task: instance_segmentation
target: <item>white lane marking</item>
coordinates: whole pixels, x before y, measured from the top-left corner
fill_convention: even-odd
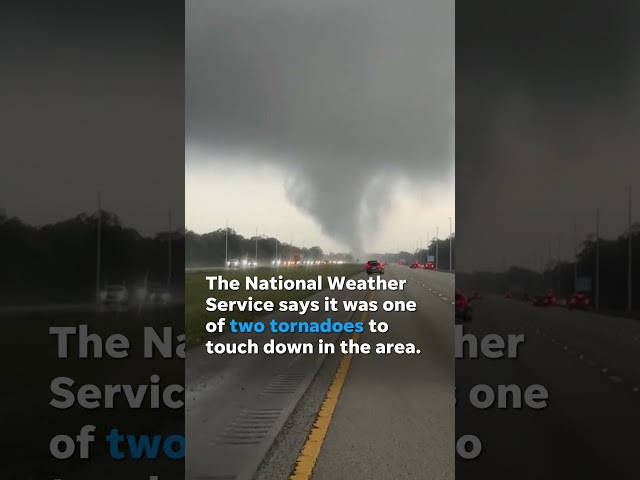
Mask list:
[[[602,373],[607,373],[608,371],[608,367],[607,369],[606,367],[601,370]]]
[[[615,383],[617,383],[624,384],[624,383],[623,379],[617,376],[608,376],[609,380]]]
[[[584,355],[580,355],[578,358],[580,359],[578,360],[583,360],[585,358]]]
[[[446,297],[442,297],[442,299],[446,301],[447,300],[449,299]]]
[[[594,367],[597,364],[594,361],[590,360],[586,362],[588,366]]]
[[[636,387],[633,387],[632,391],[635,393],[638,393],[636,392],[640,391],[640,388]]]

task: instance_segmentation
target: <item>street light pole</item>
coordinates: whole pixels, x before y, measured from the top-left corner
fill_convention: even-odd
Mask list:
[[[549,281],[551,285],[550,286],[554,285],[553,284],[553,275],[552,264],[553,266],[552,257],[552,242],[549,238],[548,243],[548,265],[550,277]],[[549,289],[549,286],[544,287]],[[546,272],[546,267],[545,270]]]
[[[101,191],[98,191],[98,199],[97,222],[97,239],[96,262],[96,301],[99,301],[100,295],[100,287],[101,265],[101,219],[102,215],[101,210]]]
[[[449,218],[450,228],[450,234],[449,241],[450,239],[449,246],[449,254],[450,252],[449,259],[449,270],[451,271],[453,270],[452,263],[452,217],[447,217]]]
[[[225,237],[225,266],[228,266],[228,219],[226,220]]]
[[[631,313],[633,308],[632,301],[632,240],[633,236],[632,227],[632,186],[627,186],[628,192],[628,292],[627,309],[628,313]]]
[[[577,224],[574,224],[574,291],[577,291],[578,269],[578,228]]]
[[[595,270],[595,306],[597,311],[599,308],[599,299],[600,277],[599,273],[600,267],[600,236],[599,232],[600,226],[600,213],[599,208],[596,211],[596,256],[595,263],[596,261]]]
[[[172,268],[172,213],[169,209],[168,216],[168,257],[168,263],[167,284],[167,288],[170,288],[171,284]]]
[[[438,231],[439,227],[437,227],[436,230],[436,259],[435,257],[436,263],[435,267],[437,271],[438,270],[439,258],[439,244]]]
[[[429,262],[430,245],[431,241],[430,233],[428,231],[427,234],[427,244],[426,248],[427,252],[427,257],[426,261]]]
[[[275,240],[275,260],[277,263],[278,257],[278,235],[276,231]]]
[[[258,229],[256,226],[256,236],[255,253],[255,261],[257,265],[258,257]]]
[[[561,234],[559,231],[558,236],[558,256],[556,272],[556,287],[559,294],[561,293],[562,281],[562,258],[561,243],[562,237],[561,239]]]

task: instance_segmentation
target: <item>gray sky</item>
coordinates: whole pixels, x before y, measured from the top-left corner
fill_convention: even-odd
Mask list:
[[[117,213],[125,224],[147,234],[167,229],[169,208],[173,210],[174,226],[184,225],[183,138],[183,33],[182,7],[170,1],[110,2],[81,2],[31,3],[25,2],[3,2],[0,18],[0,60],[3,66],[0,82],[0,128],[3,133],[0,144],[3,172],[0,176],[0,206],[6,213],[36,225],[67,219],[85,211],[96,211],[97,191],[103,189],[103,207]]]
[[[405,250],[440,227],[441,238],[449,231],[448,216],[454,216],[454,111],[455,107],[454,4],[448,0],[387,2],[379,0],[325,1],[321,2],[284,0],[217,2],[195,0],[186,4],[186,226],[200,233],[223,227],[226,219],[243,235],[262,233],[280,236],[286,242],[293,232],[294,243],[319,244],[324,250]]]
[[[566,261],[573,253],[575,223],[580,238],[595,231],[596,208],[601,209],[601,234],[608,239],[620,235],[627,227],[627,185],[635,186],[633,221],[640,220],[640,95],[638,69],[638,11],[623,11],[621,2],[616,8],[606,9],[585,4],[565,15],[549,2],[542,2],[533,9],[506,8],[491,22],[479,22],[470,5],[457,11],[456,65],[458,70],[456,85],[457,122],[456,201],[458,222],[457,265],[459,270],[502,269],[503,255],[507,262],[532,267],[548,259],[549,241],[552,248],[552,258],[558,258],[558,240],[560,236],[560,257]]]

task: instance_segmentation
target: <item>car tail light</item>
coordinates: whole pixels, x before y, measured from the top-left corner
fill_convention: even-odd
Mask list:
[[[367,269],[370,269],[371,267],[370,263],[369,265],[368,263],[366,266]]]

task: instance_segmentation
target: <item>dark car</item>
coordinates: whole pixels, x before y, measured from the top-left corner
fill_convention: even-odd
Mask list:
[[[581,310],[588,310],[590,306],[590,300],[588,295],[584,293],[575,293],[571,295],[567,304],[567,308],[570,310],[576,309]]]
[[[372,260],[367,262],[366,267],[367,274],[370,275],[374,273],[383,274],[384,274],[384,267],[381,262],[380,262],[376,260]]]
[[[547,292],[547,293],[536,296],[533,301],[533,306],[540,306],[544,307],[553,306],[556,304],[556,299],[555,295],[551,292]]]
[[[465,321],[470,321],[472,317],[472,309],[470,300],[464,293],[460,291],[456,291],[455,296],[455,318]]]
[[[547,306],[544,295],[539,295],[535,296],[532,302],[533,306]]]
[[[419,262],[415,262],[410,265],[410,268],[420,268],[420,264]]]

